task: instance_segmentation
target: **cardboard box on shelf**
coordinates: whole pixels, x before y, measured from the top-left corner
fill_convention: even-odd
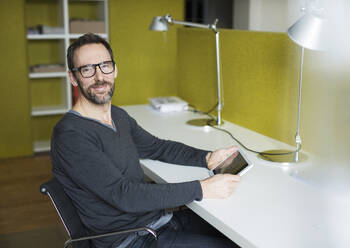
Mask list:
[[[87,32],[96,33],[105,33],[105,25],[104,21],[86,20],[71,20],[70,23],[70,33],[89,33]]]

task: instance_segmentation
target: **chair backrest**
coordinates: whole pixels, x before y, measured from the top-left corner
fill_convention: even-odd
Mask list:
[[[67,232],[71,239],[79,238],[87,235],[87,231],[83,225],[79,216],[77,213],[76,209],[71,200],[66,194],[61,184],[56,178],[52,178],[52,179],[45,183],[40,186],[40,192],[49,196],[57,212],[60,217],[62,222],[65,227]],[[78,241],[80,242],[75,242],[71,245],[75,248],[86,248],[90,247],[89,241]]]

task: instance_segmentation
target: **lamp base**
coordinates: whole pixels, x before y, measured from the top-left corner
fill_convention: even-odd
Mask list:
[[[307,155],[304,154],[304,153],[287,150],[279,149],[281,150],[269,150],[261,152],[263,153],[275,153],[277,154],[282,153],[279,155],[271,155],[259,154],[258,157],[259,158],[263,160],[277,163],[283,165],[289,165],[295,163],[302,162],[307,160]],[[284,154],[287,153],[289,154]]]
[[[201,118],[199,119],[193,119],[186,122],[186,124],[199,127],[208,126],[216,126],[217,124],[216,125],[216,121],[215,119]],[[222,120],[221,124],[225,123]]]
[[[186,124],[193,126],[200,127],[209,126],[209,124],[211,120],[211,119],[206,118],[202,118],[200,119],[192,119],[187,121]]]

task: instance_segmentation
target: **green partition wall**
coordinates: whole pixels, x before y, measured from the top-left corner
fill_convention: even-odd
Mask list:
[[[286,33],[277,33],[231,30],[221,30],[220,48],[222,71],[224,106],[222,113],[224,119],[278,140],[294,145],[296,128],[300,55],[300,48],[290,40]],[[344,127],[349,126],[349,110],[350,84],[349,62],[329,59],[329,54],[317,51],[311,51],[306,49],[304,61],[304,76],[302,93],[301,124],[301,135],[303,142],[303,148],[311,152],[337,157],[349,157],[346,147],[350,146],[350,132]],[[216,102],[216,79],[215,38],[212,31],[183,28],[178,30],[178,95],[201,110],[209,110]]]
[[[113,99],[113,103],[120,105],[148,103],[148,98],[158,96],[177,95],[177,73],[176,69],[177,41],[176,26],[166,33],[149,31],[148,29],[153,17],[163,15],[170,13],[174,18],[183,19],[184,13],[184,0],[161,0],[145,1],[131,0],[129,1],[110,1],[110,38],[112,49],[114,50],[118,69],[118,77],[116,81],[116,90]]]
[[[293,141],[293,130],[296,120],[296,106],[297,95],[298,65],[295,61],[298,57],[297,47],[289,40],[286,34],[280,33],[254,32],[231,30],[220,30],[220,47],[221,53],[224,106],[222,113],[224,119],[231,121],[237,124],[289,143]],[[209,110],[216,102],[216,72],[215,37],[212,31],[188,29],[184,28],[179,30],[178,36],[179,50],[179,95],[202,110]]]
[[[30,106],[29,91],[27,75],[26,48],[26,41],[24,23],[24,0],[14,0],[12,1],[0,1],[0,19],[3,27],[0,33],[0,48],[1,54],[0,71],[1,75],[0,90],[1,94],[0,107],[0,158],[5,157],[22,156],[32,154],[32,142],[30,126]]]

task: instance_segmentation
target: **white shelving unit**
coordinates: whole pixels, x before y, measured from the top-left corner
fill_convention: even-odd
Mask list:
[[[67,73],[66,56],[66,52],[73,39],[74,40],[84,34],[82,33],[70,33],[69,26],[69,19],[70,21],[69,10],[70,4],[81,2],[96,2],[96,11],[99,21],[104,21],[105,27],[105,32],[97,34],[99,35],[107,40],[109,39],[108,28],[109,30],[108,17],[108,0],[57,0],[59,15],[60,18],[59,22],[63,29],[64,33],[60,34],[28,34],[27,37],[28,42],[40,40],[45,41],[56,40],[62,43],[62,59],[65,63],[66,71],[64,72],[60,71],[56,72],[29,72],[28,78],[34,80],[41,80],[56,78],[61,78],[62,80],[63,95],[61,99],[62,103],[58,105],[49,105],[32,106],[32,110],[31,113],[32,117],[36,117],[63,114],[70,110],[72,106],[72,90]],[[34,152],[50,151],[50,142],[47,140],[35,140],[33,142]],[[50,83],[49,79],[47,83]]]
[[[43,106],[33,107],[32,110],[32,116],[43,116],[54,115],[63,114],[67,112],[68,110],[66,106],[64,105],[46,105],[48,106]]]
[[[28,40],[44,40],[61,39],[65,39],[65,34],[28,34],[27,37]]]

